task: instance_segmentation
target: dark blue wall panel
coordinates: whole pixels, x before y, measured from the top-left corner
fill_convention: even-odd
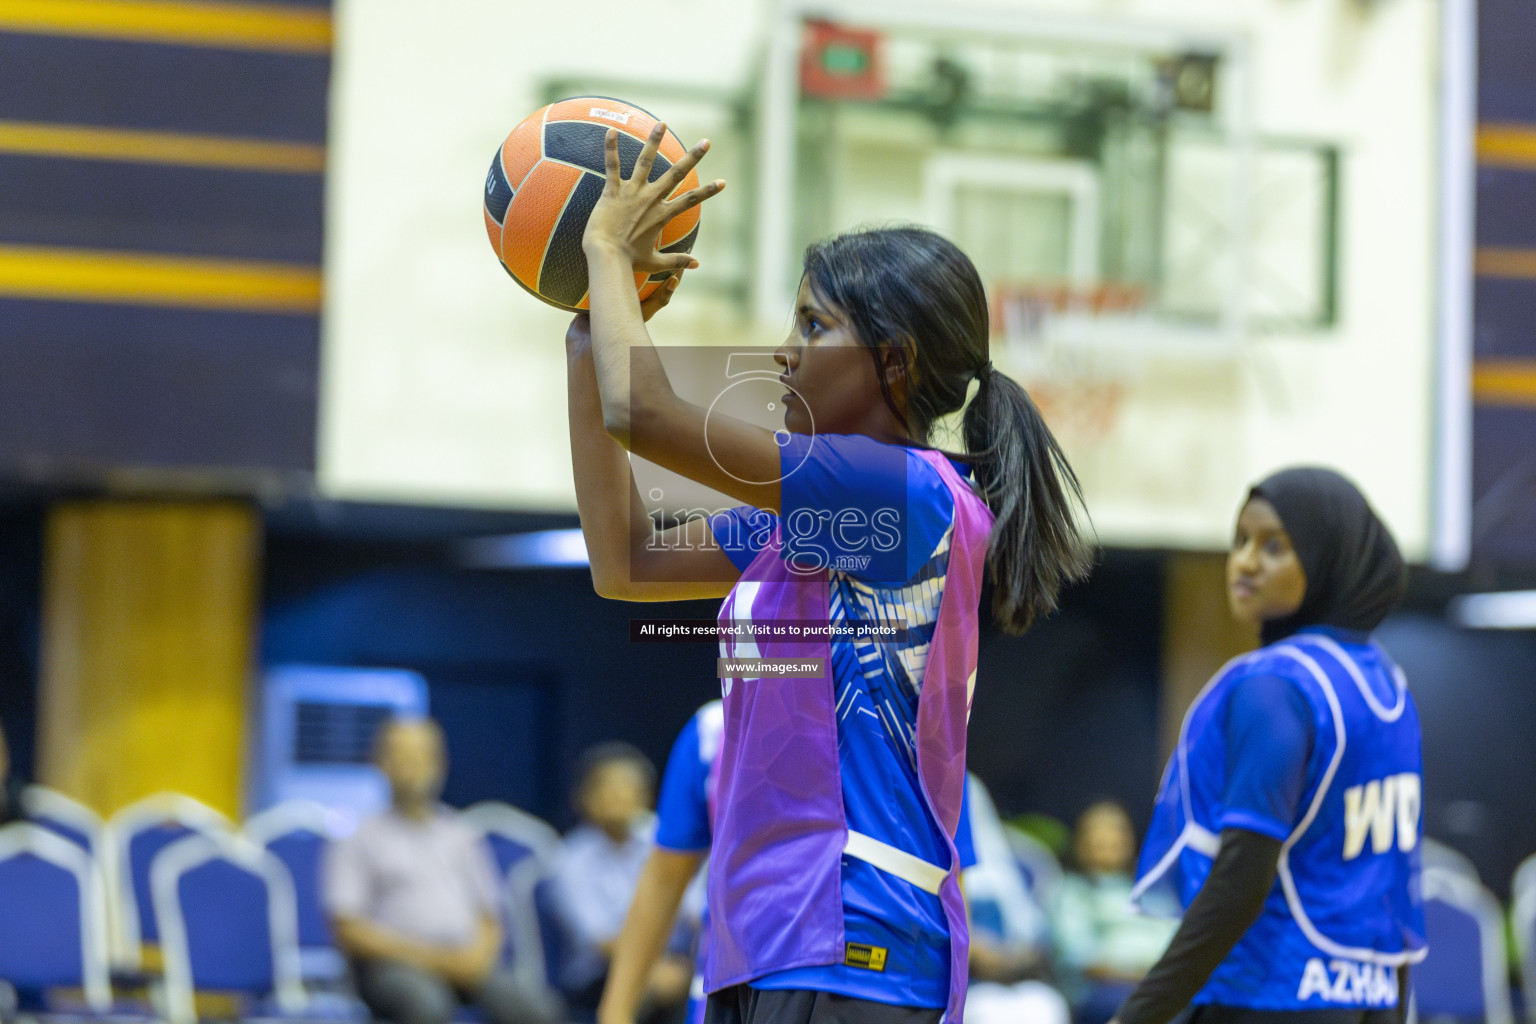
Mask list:
[[[318,265],[321,259],[324,180],[321,175],[244,172],[224,169],[34,157],[0,154],[0,182],[5,182],[0,240],[6,243],[80,247],[256,259]]]
[[[319,349],[317,318],[119,306],[99,306],[0,299],[0,475],[24,471],[28,476],[118,465],[220,466],[304,471],[313,468]]]
[[[31,504],[0,505],[0,729],[8,743],[13,772],[28,780],[35,778],[35,724],[36,720],[43,519],[40,509]]]
[[[1477,175],[1477,201],[1476,237],[1479,247],[1527,247],[1536,241],[1536,175],[1527,170],[1481,167]]]
[[[70,123],[324,143],[326,135],[326,93],[330,62],[328,57],[0,32],[0,119]]]
[[[1474,547],[1480,557],[1499,563],[1527,566],[1536,561],[1536,408],[1481,406],[1475,409],[1473,427],[1474,457]]]
[[[447,795],[458,803],[487,798],[508,799],[563,825],[571,821],[567,801],[571,765],[586,745],[612,738],[632,741],[661,765],[677,732],[701,703],[719,696],[713,643],[635,645],[629,641],[630,618],[713,618],[719,603],[629,604],[598,598],[585,571],[479,572],[461,570],[428,552],[414,564],[401,564],[399,550],[382,552],[370,567],[339,546],[271,536],[269,542],[261,661],[404,667],[422,672],[429,684],[434,712],[442,716],[453,760]],[[1094,798],[1117,797],[1144,825],[1161,769],[1157,749],[1158,678],[1161,620],[1161,557],[1155,554],[1110,552],[1088,583],[1065,594],[1062,610],[1021,638],[984,629],[970,736],[970,766],[987,782],[1002,813],[1045,812],[1069,821]]]
[[[1479,0],[1479,115],[1483,122],[1536,123],[1536,62],[1531,58],[1536,49],[1536,6],[1526,0]]]
[[[1530,813],[1532,792],[1536,792],[1536,759],[1529,756],[1532,722],[1536,720],[1536,634],[1462,630],[1437,617],[1404,613],[1386,621],[1376,636],[1405,670],[1421,717],[1424,739],[1424,832],[1473,858],[1485,883],[1507,900],[1511,878],[1518,863],[1536,850],[1536,816]]]
[[[201,309],[55,300],[59,293],[6,281],[0,308],[0,477],[23,472],[30,478],[73,480],[118,465],[314,471],[319,359],[319,312],[220,312],[246,307],[239,290],[201,300]],[[272,262],[299,276],[319,276],[322,259],[324,177],[317,166],[298,172],[0,152],[0,245],[65,248],[86,261],[97,251]],[[0,32],[0,120],[217,136],[295,144],[319,156],[326,140],[329,56],[91,38]],[[81,298],[111,298],[110,288]]]
[[[1536,566],[1536,401],[1527,401],[1526,407],[1509,407],[1507,395],[1481,404],[1475,409],[1473,439],[1474,559],[1485,565]],[[1479,7],[1479,119],[1485,126],[1512,124],[1536,133],[1536,6],[1526,0],[1480,0]],[[1536,366],[1536,278],[1480,276],[1476,284],[1474,354],[1477,361],[1517,361]],[[1536,170],[1485,166],[1478,171],[1476,241],[1479,249],[1514,249],[1536,254]]]
[[[1475,320],[1475,351],[1478,358],[1486,360],[1533,358],[1533,342],[1536,338],[1536,280],[1483,277],[1476,281],[1474,298]]]

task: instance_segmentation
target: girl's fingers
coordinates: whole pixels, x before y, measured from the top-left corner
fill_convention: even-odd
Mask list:
[[[698,260],[687,253],[664,253],[653,250],[649,255],[637,261],[634,266],[635,270],[649,275],[695,269],[699,266]]]
[[[664,204],[665,215],[668,220],[718,194],[724,188],[726,183],[723,179],[717,179],[689,191]]]
[[[648,320],[658,311],[668,305],[679,284],[683,271],[679,271],[660,285],[651,295],[641,302],[641,308],[643,319]]]
[[[657,184],[662,194],[669,194],[698,163],[711,147],[708,139],[701,140],[659,178]]]
[[[621,182],[618,148],[618,130],[610,127],[605,134],[604,145],[604,156],[606,180],[608,185],[615,186]]]
[[[660,143],[666,132],[666,123],[658,121],[653,127],[636,161],[630,180],[643,183],[648,181]]]

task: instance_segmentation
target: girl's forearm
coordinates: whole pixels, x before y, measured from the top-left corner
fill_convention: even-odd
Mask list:
[[[631,576],[630,556],[633,545],[647,542],[654,526],[640,504],[627,453],[604,429],[602,408],[590,349],[580,345],[568,350],[568,398],[570,443],[578,512],[587,547],[595,591],[605,597],[620,597]]]
[[[1241,829],[1224,829],[1221,835],[1221,847],[1208,877],[1187,910],[1178,929],[1160,960],[1145,976],[1117,1014],[1118,1024],[1165,1024],[1185,1008],[1260,915],[1275,881],[1281,841]]]
[[[637,1009],[645,995],[650,973],[665,949],[682,896],[702,860],[702,854],[674,852],[655,847],[642,870],[635,894],[616,944],[598,1014],[599,1024],[632,1024]]]
[[[592,333],[592,348],[605,430],[628,449],[635,419],[655,412],[679,401],[672,389],[645,326],[630,261],[621,251],[595,244],[587,250]]]

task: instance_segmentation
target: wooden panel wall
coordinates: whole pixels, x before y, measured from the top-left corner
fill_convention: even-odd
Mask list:
[[[1177,553],[1168,555],[1165,572],[1163,665],[1163,684],[1159,716],[1160,750],[1165,758],[1173,750],[1185,711],[1203,686],[1228,659],[1257,647],[1257,630],[1232,619],[1227,603],[1224,553]]]
[[[46,529],[39,730],[38,779],[106,814],[162,788],[182,791],[232,816],[241,812],[245,726],[257,608],[260,521],[253,507],[230,501],[143,502],[93,501],[57,504],[51,511]]]

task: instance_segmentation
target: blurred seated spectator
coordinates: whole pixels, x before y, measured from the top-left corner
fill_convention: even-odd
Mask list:
[[[971,916],[970,979],[965,1018],[971,1024],[1067,1024],[1070,1017],[1068,1003],[1051,983],[1049,923],[1014,859],[1008,839],[986,787],[974,774],[967,774],[967,810],[972,854],[958,841],[963,864],[973,859],[974,863],[963,870],[962,881]],[[968,831],[962,823],[961,839]]]
[[[708,946],[703,867],[711,846],[713,822],[713,798],[724,729],[723,703],[717,699],[703,705],[689,720],[675,740],[662,777],[654,841],[621,932],[615,941],[604,992],[597,1014],[597,1024],[646,1024],[676,1016],[684,991],[694,1000],[686,1006],[689,1021],[703,1020],[703,967]],[[674,999],[672,1007],[657,1003],[657,992]]]
[[[23,815],[21,795],[24,785],[21,779],[12,773],[8,747],[6,742],[2,723],[0,723],[0,826],[22,819]]]
[[[487,847],[439,799],[446,770],[446,750],[440,727],[431,720],[394,719],[382,725],[375,742],[375,762],[389,783],[392,805],[386,812],[361,823],[353,835],[328,847],[323,874],[323,898],[337,944],[349,962],[359,994],[374,1016],[401,1024],[446,1024],[460,1002],[477,1006],[491,1024],[554,1024],[561,1016],[557,998],[547,991],[532,989],[498,962],[503,941],[498,886]]]
[[[1072,849],[1077,869],[1062,880],[1054,916],[1057,948],[1079,1024],[1100,1024],[1111,1019],[1125,997],[1160,957],[1177,926],[1177,921],[1137,913],[1130,903],[1136,848],[1134,829],[1125,808],[1113,801],[1096,801],[1078,817]]]
[[[551,880],[551,908],[565,936],[567,953],[559,973],[559,983],[577,1016],[596,1012],[614,948],[653,844],[654,818],[651,812],[655,783],[655,768],[645,755],[628,743],[602,743],[584,752],[578,766],[574,802],[580,820],[557,849]],[[679,970],[674,993],[664,984],[653,988],[652,996],[660,1004],[677,1004],[686,999],[688,974]]]

